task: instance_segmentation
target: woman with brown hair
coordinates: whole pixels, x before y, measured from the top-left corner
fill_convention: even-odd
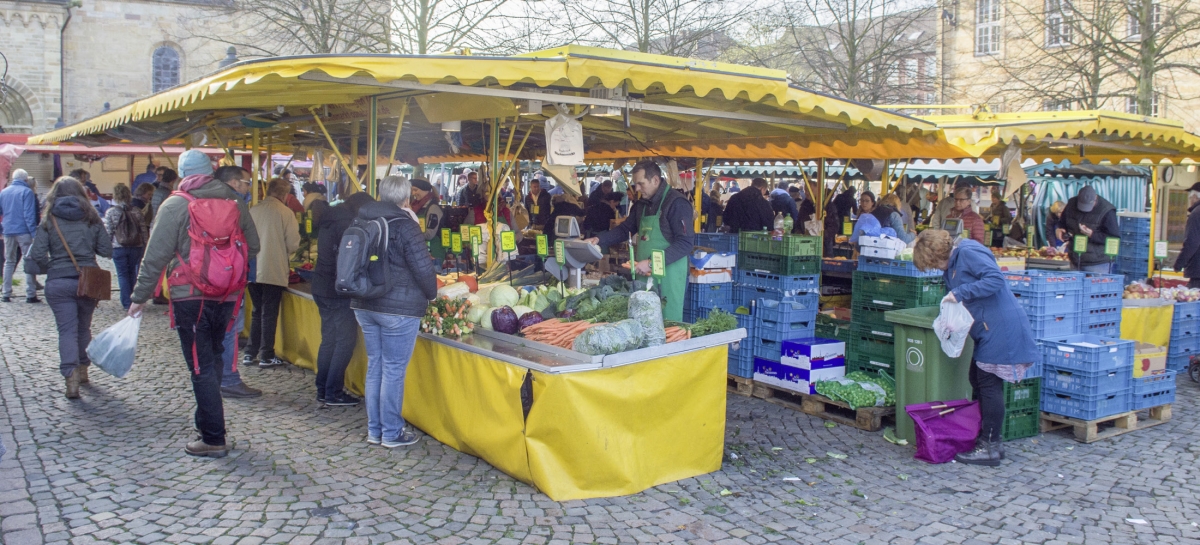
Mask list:
[[[139,267],[148,237],[148,229],[141,210],[132,204],[132,193],[125,184],[118,184],[114,187],[113,204],[104,215],[104,224],[107,231],[112,237],[113,257],[116,269],[120,291],[120,300],[123,307],[128,310],[131,302],[130,296],[137,279]]]
[[[25,262],[26,273],[46,275],[45,295],[54,315],[59,336],[60,370],[66,381],[66,397],[73,400],[79,398],[79,385],[88,382],[87,368],[90,363],[85,350],[91,340],[91,323],[97,300],[77,295],[79,283],[79,267],[98,267],[96,256],[112,257],[111,239],[97,211],[90,205],[87,192],[79,181],[70,177],[60,177],[47,195],[43,219],[36,233]]]
[[[981,430],[974,451],[957,455],[957,462],[976,465],[997,466],[1004,457],[1001,434],[1004,418],[1004,382],[1020,382],[1038,358],[1039,353],[1027,315],[1012,293],[990,250],[974,240],[952,237],[946,230],[930,229],[923,232],[916,238],[913,255],[915,265],[923,271],[934,269],[942,270],[948,293],[942,301],[962,303],[974,319],[970,333],[974,346],[969,377],[974,399],[979,401],[981,412]]]

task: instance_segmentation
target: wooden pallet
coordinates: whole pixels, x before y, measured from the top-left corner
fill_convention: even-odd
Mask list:
[[[1042,433],[1065,428],[1072,428],[1076,441],[1090,443],[1161,424],[1171,419],[1171,404],[1139,410],[1127,412],[1088,421],[1042,412],[1040,419],[1040,429]],[[1138,413],[1144,411],[1148,415],[1144,418],[1140,418]]]
[[[854,410],[847,404],[818,395],[805,395],[758,382],[753,382],[753,396],[769,402],[814,416],[866,431],[878,431],[883,428],[885,419],[894,422],[895,407],[865,407]]]
[[[752,379],[736,376],[737,375],[727,374],[727,388],[729,393],[750,397],[752,394],[754,382]]]

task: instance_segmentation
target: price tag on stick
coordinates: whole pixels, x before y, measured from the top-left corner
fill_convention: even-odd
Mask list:
[[[537,235],[536,237],[537,255],[542,258],[549,256],[548,239],[547,235],[542,235]]]
[[[555,245],[555,256],[556,260],[559,265],[566,265],[566,254],[564,241],[560,240],[556,240]]]
[[[462,241],[470,241],[470,226],[465,224],[460,227],[460,237]]]
[[[481,227],[477,226],[470,226],[470,236],[473,245],[479,245],[480,241],[482,241],[482,231]]]
[[[1073,247],[1073,251],[1081,254],[1087,252],[1088,248],[1088,237],[1084,235],[1076,235],[1074,238]]]
[[[1120,239],[1113,237],[1107,237],[1105,241],[1105,256],[1116,256],[1119,254],[1120,244]]]
[[[662,279],[665,275],[665,252],[662,250],[654,250],[651,254],[651,274],[656,278]]]
[[[1168,256],[1168,241],[1156,241],[1154,247],[1154,257],[1157,259],[1166,259]]]
[[[441,238],[442,246],[446,247],[450,246],[451,242],[451,231],[447,228],[443,228],[441,231]]]
[[[501,250],[505,252],[512,252],[516,250],[515,232],[509,231],[505,231],[501,233]]]
[[[842,226],[842,235],[849,236],[853,234],[853,227],[852,223],[848,220],[844,220]]]
[[[462,236],[458,233],[453,233],[451,236],[451,248],[452,252],[457,253],[461,253],[463,249],[462,242]]]

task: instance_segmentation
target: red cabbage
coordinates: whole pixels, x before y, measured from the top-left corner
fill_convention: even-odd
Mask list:
[[[526,313],[519,318],[519,329],[523,330],[528,327],[544,321],[543,316],[539,313],[535,311]]]
[[[503,306],[492,311],[491,321],[494,331],[505,334],[514,335],[518,333],[519,329],[519,320],[512,308],[507,306]]]

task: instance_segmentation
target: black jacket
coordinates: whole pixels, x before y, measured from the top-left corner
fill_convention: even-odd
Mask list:
[[[727,202],[723,216],[724,225],[728,227],[733,234],[742,231],[768,231],[773,229],[775,215],[770,203],[764,198],[758,189],[751,187],[734,194]]]
[[[102,222],[88,223],[84,206],[91,208],[90,203],[86,203],[75,197],[59,197],[51,208],[51,216],[57,220],[57,224],[79,266],[98,266],[96,256],[112,257],[112,239]],[[51,219],[47,217],[37,229],[25,263],[25,273],[30,274],[46,274],[49,281],[58,278],[77,278],[79,275]]]
[[[794,226],[793,232],[802,234],[806,233],[804,226],[805,223],[812,220],[816,213],[815,205],[812,200],[806,198],[798,204],[799,214],[799,220]]]
[[[616,211],[604,201],[602,200],[593,204],[589,205],[586,216],[581,228],[589,237],[608,230],[611,224],[611,221],[616,219]]]
[[[337,261],[341,238],[345,231],[350,225],[356,215],[352,208],[343,204],[331,206],[320,215],[319,221],[316,222],[318,234],[317,246],[318,254],[314,269],[314,274],[311,286],[313,295],[319,297],[333,298],[341,296],[334,289],[337,276]]]
[[[568,202],[560,202],[553,205],[553,210],[547,218],[543,228],[543,233],[547,235],[549,243],[553,244],[556,238],[555,231],[555,224],[558,218],[562,216],[570,216],[581,217],[585,216],[586,212],[576,204]],[[580,229],[584,229],[581,224]]]
[[[1187,279],[1200,278],[1200,211],[1196,211],[1200,205],[1189,208],[1189,214],[1186,222],[1185,237],[1182,248],[1175,262],[1174,267],[1176,271],[1182,271]]]
[[[393,286],[390,292],[382,297],[369,300],[354,299],[351,308],[387,314],[414,317],[424,316],[428,303],[437,296],[436,275],[432,258],[419,225],[403,210],[393,203],[371,202],[364,205],[359,212],[359,217],[365,219],[386,218],[389,222],[389,261]]]
[[[659,215],[661,233],[670,244],[664,253],[666,263],[670,264],[691,254],[695,243],[694,214],[691,204],[683,194],[664,183],[660,185],[659,191],[649,199],[643,198],[638,200],[632,205],[629,216],[617,227],[598,235],[601,248],[627,240],[638,233],[642,215]]]
[[[1104,253],[1106,238],[1120,238],[1120,233],[1115,206],[1102,197],[1097,197],[1097,203],[1091,212],[1085,213],[1079,210],[1077,205],[1078,197],[1072,197],[1064,209],[1059,224],[1068,231],[1067,245],[1070,250],[1069,257],[1072,264],[1078,267],[1108,263],[1113,260]],[[1075,254],[1073,236],[1082,234],[1080,224],[1088,226],[1094,232],[1088,239],[1088,251],[1082,254]]]
[[[538,207],[538,212],[536,215],[533,210],[534,200],[532,194],[527,194],[524,198],[523,203],[530,216],[530,225],[543,225],[552,212],[552,208],[550,195],[544,190],[541,190],[536,199],[536,203]]]

